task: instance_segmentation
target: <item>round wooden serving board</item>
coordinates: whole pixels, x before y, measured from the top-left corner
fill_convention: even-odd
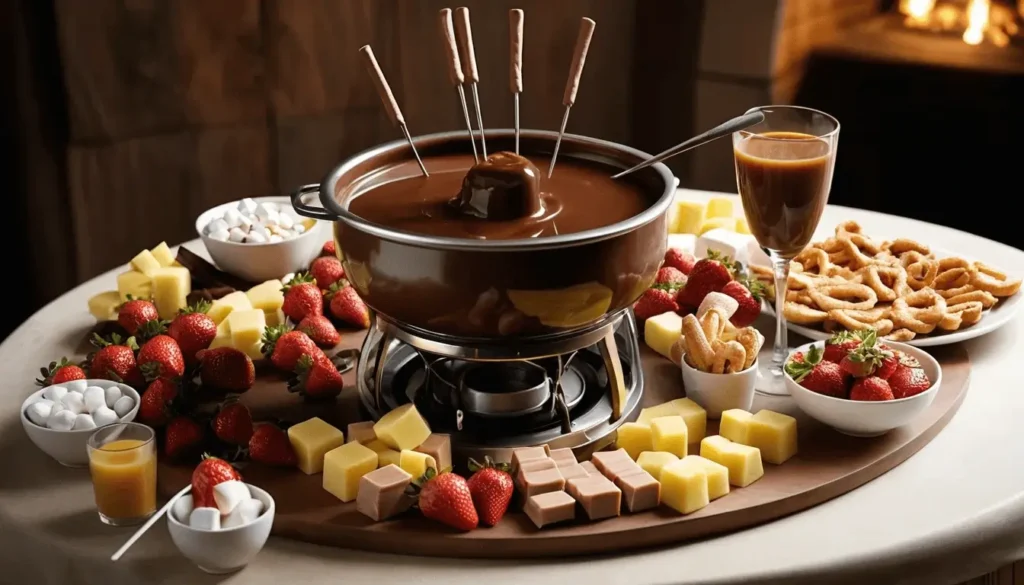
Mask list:
[[[520,510],[511,510],[497,526],[461,534],[419,516],[415,510],[390,521],[375,523],[356,511],[354,503],[343,503],[322,489],[322,475],[308,476],[295,469],[275,469],[253,464],[241,470],[246,480],[267,490],[276,499],[277,511],[271,534],[319,544],[389,553],[466,558],[505,558],[550,557],[616,552],[678,542],[746,528],[804,510],[855,489],[900,464],[930,441],[955,414],[967,391],[970,368],[968,354],[961,346],[944,346],[931,352],[943,367],[943,383],[931,407],[912,424],[876,438],[856,438],[843,435],[804,416],[788,397],[756,397],[754,411],[766,408],[795,415],[799,421],[799,454],[781,466],[765,465],[765,477],[745,488],[738,488],[703,509],[685,516],[666,508],[594,522],[577,519],[574,523],[538,530]],[[255,387],[241,397],[257,420],[275,418],[298,422],[315,414],[341,427],[359,418],[359,408],[354,389],[348,387],[339,401],[328,406],[306,404],[286,391],[280,378],[262,374]],[[642,351],[645,380],[644,406],[658,404],[684,395],[679,368],[644,346]],[[160,463],[159,489],[168,498],[189,482],[191,468]],[[347,334],[342,346],[356,348],[363,335]],[[718,421],[708,421],[708,435],[717,433]],[[348,384],[353,382],[351,372],[345,376]]]

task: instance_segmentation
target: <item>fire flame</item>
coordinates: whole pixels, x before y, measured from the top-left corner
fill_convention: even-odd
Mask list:
[[[991,0],[900,0],[899,10],[904,16],[904,25],[911,28],[943,33],[954,33],[960,35],[964,43],[971,45],[979,45],[986,42],[998,47],[1005,47],[1010,44],[1011,38],[1019,35],[1024,17],[1024,0],[1017,0],[1015,8],[1011,2],[995,3]]]
[[[965,43],[972,45],[978,45],[983,41],[985,30],[989,22],[990,6],[990,0],[971,0],[967,10],[968,26],[962,37]]]

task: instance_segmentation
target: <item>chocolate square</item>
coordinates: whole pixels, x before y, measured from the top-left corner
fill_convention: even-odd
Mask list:
[[[629,456],[624,449],[619,449],[615,451],[598,452],[594,454],[591,460],[600,472],[607,478],[613,481],[617,480],[620,476],[629,474],[641,470],[641,469]]]
[[[380,521],[405,511],[414,503],[414,499],[405,494],[405,490],[410,484],[413,479],[411,475],[393,463],[375,470],[361,477],[357,494],[356,503],[357,510],[375,521]]]
[[[600,475],[595,475],[569,481],[569,494],[579,503],[590,520],[595,520],[617,516],[620,512],[622,492],[616,487],[612,481]]]
[[[622,492],[623,501],[627,509],[632,513],[655,508],[660,504],[660,483],[646,471],[620,477],[615,483]]]
[[[588,460],[578,463],[588,474],[593,475],[597,475],[601,474],[601,473],[594,464],[593,462]]]
[[[559,468],[577,464],[577,460],[572,450],[568,448],[551,450],[549,457],[554,461]]]
[[[436,468],[439,472],[448,469],[452,469],[452,464],[450,434],[432,433],[422,444],[414,449],[415,451],[429,455],[433,458],[436,464]]]
[[[521,474],[518,487],[523,495],[524,499],[528,499],[532,496],[553,491],[563,491],[565,486],[565,480],[557,468],[553,468],[533,471],[527,471]]]
[[[534,524],[539,528],[555,523],[573,519],[575,515],[575,500],[563,491],[556,491],[535,495],[529,498],[524,506],[524,511]]]
[[[513,451],[511,463],[513,470],[517,470],[522,463],[533,460],[542,459],[548,459],[549,449],[547,445],[541,445],[543,446],[521,448]]]
[[[587,477],[591,474],[580,464],[574,464],[558,468],[563,478],[567,480]]]
[[[356,441],[365,445],[376,439],[376,435],[373,429],[375,423],[371,421],[351,423],[347,426],[346,438],[346,442]]]

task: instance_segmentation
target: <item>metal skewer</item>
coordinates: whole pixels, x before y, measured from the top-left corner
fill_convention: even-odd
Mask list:
[[[460,7],[455,9],[455,22],[456,32],[458,37],[461,63],[465,79],[470,85],[480,138],[483,157],[487,159],[487,153],[478,88],[479,77],[474,48],[468,7]]]
[[[422,172],[425,177],[430,176],[414,144],[403,115],[370,46],[366,45],[358,50],[366,58],[366,64],[387,113],[392,122],[399,126],[412,150]]]
[[[555,166],[560,146],[567,124],[572,106],[575,100],[590,43],[596,24],[592,19],[582,18],[568,79],[563,97],[563,104],[565,108],[548,173],[548,179],[552,176]]]
[[[524,24],[524,12],[520,9],[513,9],[509,11],[510,63],[510,88],[514,97],[514,130],[515,152],[518,156],[520,152],[520,124],[519,101],[520,94],[523,90],[522,71],[522,59]]]
[[[441,32],[449,68],[449,78],[456,89],[460,100],[466,126],[471,142],[475,163],[479,163],[480,159],[478,154],[467,104],[466,97],[463,86],[464,78],[462,71],[456,42],[451,9],[445,8],[439,12]]]

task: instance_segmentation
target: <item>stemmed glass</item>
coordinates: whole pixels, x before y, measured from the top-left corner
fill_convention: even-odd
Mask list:
[[[840,125],[834,117],[813,109],[795,106],[760,106],[749,111],[761,111],[765,117],[763,122],[732,135],[738,189],[749,228],[760,246],[771,258],[776,292],[776,334],[769,374],[758,384],[758,391],[775,395],[788,395],[782,368],[788,354],[787,325],[784,312],[790,263],[809,243],[816,230],[828,199],[835,162]]]

